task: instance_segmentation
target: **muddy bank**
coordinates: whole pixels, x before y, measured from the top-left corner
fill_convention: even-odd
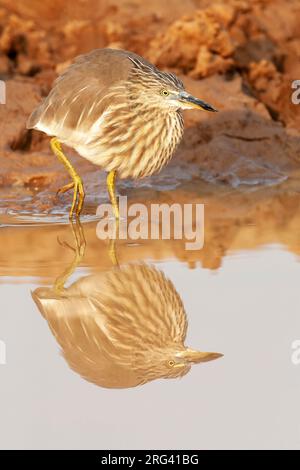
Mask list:
[[[67,181],[67,177],[48,149],[48,137],[25,129],[26,120],[31,111],[48,92],[56,76],[76,55],[97,47],[118,47],[132,50],[146,57],[163,69],[172,70],[180,75],[188,89],[196,95],[214,104],[221,112],[213,116],[198,112],[186,113],[186,131],[183,143],[178,150],[175,162],[196,165],[196,176],[208,182],[226,184],[232,187],[281,183],[294,174],[298,167],[300,158],[299,107],[291,103],[291,82],[300,76],[300,35],[297,23],[300,13],[300,6],[298,0],[259,0],[255,1],[219,0],[213,3],[205,0],[158,2],[95,0],[74,2],[58,0],[15,2],[0,0],[0,77],[7,82],[7,103],[0,106],[0,155],[1,161],[0,186],[9,199],[13,193],[21,195],[20,207],[24,200],[33,202],[32,195],[39,194],[40,210],[49,210],[56,188]],[[94,167],[74,156],[76,165],[90,186],[99,193],[103,188],[94,184]],[[1,212],[6,211],[3,203]]]

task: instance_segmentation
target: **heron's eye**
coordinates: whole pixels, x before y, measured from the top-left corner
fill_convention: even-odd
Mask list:
[[[162,90],[161,93],[161,95],[166,97],[169,96],[169,92],[166,90]]]
[[[169,367],[173,367],[175,364],[176,363],[172,360],[171,359],[168,363]]]

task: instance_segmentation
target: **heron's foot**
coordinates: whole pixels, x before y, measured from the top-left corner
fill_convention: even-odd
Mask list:
[[[74,189],[72,206],[70,211],[69,218],[72,219],[74,215],[77,217],[79,217],[81,213],[84,201],[85,195],[83,184],[81,178],[77,174],[73,176],[73,181]]]
[[[74,189],[72,206],[69,214],[69,218],[72,219],[74,215],[77,217],[79,217],[81,213],[84,201],[85,195],[83,184],[81,179],[77,174],[73,176],[74,180],[73,182],[66,185],[61,188],[59,188],[56,194],[57,195],[63,194],[72,189]]]
[[[57,196],[61,194],[63,194],[68,191],[74,188],[75,185],[73,181],[72,183],[70,183],[66,185],[65,185],[57,190],[56,194]]]
[[[54,153],[58,158],[64,165],[68,171],[73,181],[73,182],[69,184],[58,190],[57,194],[66,192],[71,189],[74,189],[73,200],[71,210],[69,216],[71,220],[75,214],[77,218],[80,215],[83,205],[85,195],[83,185],[81,179],[72,165],[68,159],[64,154],[61,147],[61,144],[56,137],[53,137],[50,142],[51,147]]]

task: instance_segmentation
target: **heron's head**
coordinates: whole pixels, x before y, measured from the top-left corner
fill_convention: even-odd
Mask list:
[[[133,78],[131,82],[132,97],[137,103],[166,112],[189,109],[195,109],[213,112],[218,112],[214,107],[201,99],[195,97],[186,91],[182,82],[174,73],[162,72],[153,66],[142,64],[135,64],[136,66],[132,75]]]
[[[148,361],[144,358],[143,370],[146,381],[153,380],[153,378],[175,378],[183,376],[189,372],[192,366],[192,365],[211,361],[223,357],[223,354],[214,352],[204,352],[182,347],[176,351],[161,350],[160,352],[153,352]]]
[[[182,109],[182,110],[189,109],[195,109],[207,111],[212,112],[217,112],[217,110],[211,105],[201,99],[195,97],[184,90],[183,85],[181,86],[170,85],[166,82],[161,84],[163,85],[156,91],[159,95],[159,99],[160,105],[163,109],[175,110]],[[173,76],[175,81],[176,80],[181,83],[177,77]],[[169,76],[173,74],[165,74]]]

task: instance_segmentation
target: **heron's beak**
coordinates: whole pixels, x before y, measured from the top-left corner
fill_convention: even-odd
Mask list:
[[[211,105],[185,92],[181,92],[179,95],[179,101],[187,108],[194,108],[212,112],[217,112],[218,110],[216,109]]]
[[[214,352],[203,352],[194,350],[187,348],[187,349],[179,353],[179,356],[184,359],[188,362],[193,363],[199,363],[211,361],[219,358],[223,357],[223,354]]]

